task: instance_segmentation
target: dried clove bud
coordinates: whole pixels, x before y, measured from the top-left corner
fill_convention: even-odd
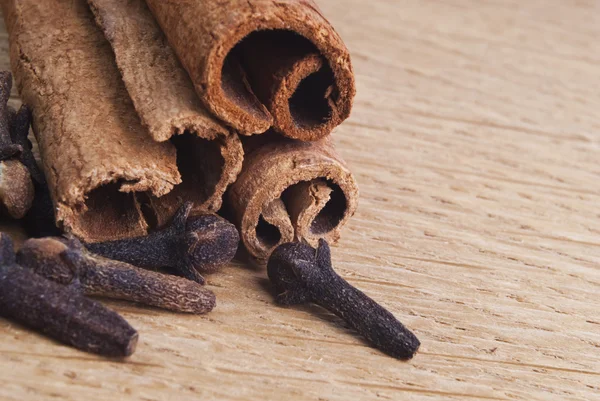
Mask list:
[[[20,145],[13,143],[10,133],[10,123],[13,116],[13,112],[7,104],[8,100],[9,100],[12,87],[12,74],[8,71],[1,71],[0,74],[0,161],[9,159],[21,153],[22,149]]]
[[[344,320],[377,348],[394,357],[402,359],[411,359],[421,344],[414,334],[410,331],[389,312],[366,295],[348,283],[333,270],[331,263],[330,249],[326,241],[321,239],[316,250],[304,243],[289,243],[280,245],[272,254],[268,263],[268,274],[279,293],[275,301],[283,305],[292,305],[313,302],[328,310]]]
[[[29,209],[34,199],[34,188],[28,171],[16,157],[22,155],[22,146],[13,143],[10,131],[11,123],[16,119],[17,115],[14,110],[7,105],[9,99],[12,86],[12,76],[10,72],[4,71],[0,73],[0,208],[2,212],[14,218],[19,219],[23,217]]]
[[[33,186],[35,195],[28,212],[24,217],[24,227],[28,236],[35,237],[57,236],[62,233],[57,227],[54,213],[54,209],[46,179],[42,171],[39,167],[32,152],[32,145],[28,138],[29,130],[31,123],[31,110],[27,105],[23,104],[13,118],[11,125],[11,136],[13,141],[22,147],[20,158],[21,163],[26,167],[33,181]]]
[[[64,285],[69,285],[76,282],[85,295],[93,295],[126,300],[174,311],[198,314],[206,313],[212,310],[216,303],[214,293],[193,281],[138,268],[129,264],[93,255],[86,250],[75,240],[68,241],[63,238],[44,238],[40,239],[28,239],[17,253],[17,260],[20,266],[32,269],[37,274]]]
[[[122,357],[129,356],[134,352],[138,338],[137,332],[117,313],[106,308],[99,303],[83,296],[75,288],[63,286],[37,275],[30,270],[23,268],[16,264],[12,240],[6,233],[0,233],[0,315],[12,319],[59,341],[85,351],[97,353],[105,356]]]
[[[34,156],[32,150],[33,147],[31,142],[28,138],[31,122],[31,111],[28,105],[22,104],[18,112],[16,112],[10,123],[10,134],[12,142],[20,146],[22,150],[20,154],[19,159],[24,166],[26,166],[34,182],[40,183],[45,182],[44,176],[40,169]]]
[[[0,209],[6,214],[16,219],[23,218],[30,208],[34,199],[34,187],[31,181],[29,173],[24,165],[17,159],[0,161]]]
[[[169,267],[187,279],[203,284],[205,279],[197,271],[212,272],[230,261],[235,255],[239,241],[239,235],[235,226],[218,216],[214,215],[206,215],[188,218],[192,206],[192,202],[185,202],[175,215],[172,222],[167,227],[146,236],[99,243],[86,244],[87,248],[94,253],[112,259],[129,263],[136,266],[151,268]]]

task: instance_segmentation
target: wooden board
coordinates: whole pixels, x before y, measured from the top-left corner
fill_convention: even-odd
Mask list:
[[[141,332],[137,353],[126,363],[99,358],[61,346],[8,321],[0,320],[0,400],[74,400],[137,399],[147,400],[382,399],[464,399],[583,400],[600,399],[600,38],[600,2],[592,0],[440,0],[320,0],[320,4],[350,48],[357,75],[358,93],[352,118],[334,133],[340,150],[355,172],[363,194],[358,212],[333,251],[334,265],[344,277],[380,302],[417,333],[423,344],[420,353],[408,364],[386,357],[366,344],[332,315],[313,307],[288,309],[275,307],[265,271],[236,263],[208,279],[217,296],[218,308],[203,318],[172,314],[108,301]],[[8,68],[6,34],[0,37],[0,68]]]

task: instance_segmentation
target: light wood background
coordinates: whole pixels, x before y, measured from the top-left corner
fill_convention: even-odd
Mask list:
[[[141,334],[137,352],[125,363],[101,358],[64,347],[5,320],[0,320],[0,400],[76,400],[139,399],[143,400],[420,399],[589,400],[600,398],[600,0],[319,0],[320,5],[351,49],[359,89],[352,118],[334,132],[340,150],[355,172],[362,194],[359,210],[333,252],[335,267],[345,278],[387,307],[422,339],[421,352],[410,362],[399,362],[369,347],[337,318],[317,308],[286,309],[275,306],[265,271],[236,263],[208,279],[218,297],[216,311],[201,317],[172,314],[124,303],[107,302],[124,315]],[[6,33],[0,37],[0,68],[8,68]]]

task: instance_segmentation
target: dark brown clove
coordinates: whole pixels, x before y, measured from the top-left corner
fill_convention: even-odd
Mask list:
[[[9,159],[21,153],[22,149],[20,145],[13,143],[10,133],[10,123],[14,113],[7,104],[8,100],[9,100],[12,87],[12,74],[8,71],[1,71],[0,74],[0,161]]]
[[[31,124],[31,110],[27,105],[23,104],[12,120],[10,131],[13,142],[17,143],[22,147],[22,151],[20,155],[20,161],[28,170],[33,182],[33,186],[35,195],[28,212],[23,219],[24,227],[28,236],[35,237],[58,236],[62,232],[57,228],[55,218],[54,209],[46,179],[35,158],[32,151],[32,145],[28,138],[29,129]]]
[[[16,264],[13,243],[8,234],[0,233],[0,315],[19,322],[54,339],[82,350],[112,357],[126,357],[134,352],[138,338],[137,332],[117,313],[106,308],[99,303],[85,297],[73,287],[66,287],[39,276],[29,269],[25,269]]]
[[[40,183],[45,182],[45,178],[38,165],[32,151],[33,147],[31,142],[28,138],[31,122],[31,111],[28,105],[22,104],[18,112],[17,111],[10,123],[10,134],[12,142],[21,147],[21,151],[19,159],[24,166],[26,166],[34,182]]]
[[[34,199],[34,188],[29,173],[24,165],[18,159],[0,160],[0,211],[16,219],[20,219],[24,217],[30,208]]]
[[[29,209],[32,204],[34,197],[34,188],[28,170],[17,158],[21,156],[23,149],[21,145],[13,143],[10,130],[13,121],[17,119],[17,114],[12,108],[7,105],[9,99],[12,86],[12,74],[6,70],[0,73],[0,211],[16,219],[22,218]]]
[[[268,274],[279,294],[276,299],[279,304],[292,305],[313,302],[328,310],[344,320],[377,348],[394,357],[402,359],[411,359],[421,344],[414,334],[410,331],[389,312],[362,292],[349,284],[334,271],[331,264],[330,248],[325,240],[321,239],[316,250],[304,243],[289,243],[280,245],[272,254],[268,263]]]
[[[192,206],[192,202],[186,202],[178,211],[168,226],[147,236],[99,243],[86,244],[87,248],[94,253],[108,258],[125,262],[141,267],[154,268],[169,267],[187,279],[203,284],[205,280],[198,271],[205,272],[212,272],[231,260],[235,255],[239,241],[239,235],[235,227],[224,219],[215,215],[206,215],[188,218]]]
[[[76,283],[85,295],[92,295],[132,301],[173,311],[200,314],[206,313],[212,310],[217,303],[213,292],[190,280],[141,269],[124,262],[116,261],[91,254],[75,240],[68,241],[63,238],[44,238],[40,239],[28,239],[17,253],[17,260],[20,266],[32,269],[37,274],[64,285]]]

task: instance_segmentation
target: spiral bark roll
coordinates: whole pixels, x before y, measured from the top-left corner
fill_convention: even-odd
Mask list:
[[[243,134],[263,133],[272,127],[282,135],[301,140],[316,140],[324,137],[349,116],[355,91],[354,79],[349,53],[341,39],[312,0],[267,0],[197,1],[147,0],[148,5],[188,73],[201,99],[213,114]]]

